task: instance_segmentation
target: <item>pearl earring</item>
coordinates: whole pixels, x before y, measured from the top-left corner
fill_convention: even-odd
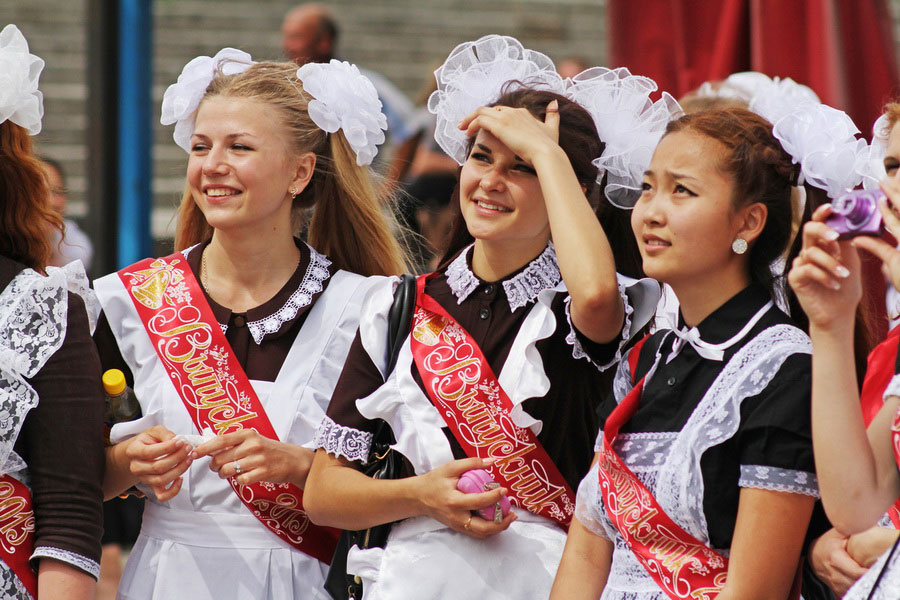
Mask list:
[[[748,244],[746,240],[742,238],[736,238],[732,244],[732,249],[734,253],[740,255],[745,253],[748,248]]]

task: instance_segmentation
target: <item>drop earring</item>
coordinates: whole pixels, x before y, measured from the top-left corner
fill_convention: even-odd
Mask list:
[[[292,187],[288,189],[289,193],[292,197],[294,200],[299,193],[299,189],[298,191],[297,188]]]
[[[748,244],[746,240],[742,238],[736,238],[733,242],[731,247],[734,253],[740,255],[744,254],[748,248]]]

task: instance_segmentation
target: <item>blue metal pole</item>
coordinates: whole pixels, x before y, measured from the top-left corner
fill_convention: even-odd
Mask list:
[[[153,0],[119,0],[118,133],[118,184],[119,200],[117,261],[120,268],[150,255],[152,251],[150,216],[152,201],[152,34],[153,24],[151,6]]]

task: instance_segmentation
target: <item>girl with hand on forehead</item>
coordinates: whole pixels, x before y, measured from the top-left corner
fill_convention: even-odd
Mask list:
[[[813,366],[813,439],[824,508],[850,559],[825,565],[816,571],[837,591],[849,599],[893,599],[900,584],[900,555],[896,549],[900,479],[900,433],[900,384],[896,329],[871,352],[861,393],[857,386],[857,375],[851,351],[855,332],[853,316],[863,295],[859,248],[881,259],[885,273],[894,289],[900,286],[900,252],[880,238],[867,236],[843,239],[825,222],[833,212],[830,204],[820,207],[803,230],[803,249],[790,274],[790,282],[810,320],[810,333],[815,354]],[[865,184],[871,188],[876,181],[886,196],[878,205],[886,229],[896,237],[900,232],[900,179],[900,128],[897,124],[900,104],[889,104],[885,115],[876,122],[872,153],[882,159],[873,179]]]
[[[822,172],[822,159],[838,160],[865,142],[841,134],[846,116],[816,103],[786,107],[778,98],[792,98],[774,83],[768,94],[750,105],[772,119],[740,108],[700,111],[673,121],[653,154],[631,221],[647,275],[671,286],[681,305],[677,329],[657,331],[635,346],[620,364],[597,444],[596,462],[579,487],[576,512],[551,598],[653,599],[699,597],[784,599],[800,591],[793,587],[817,491],[809,415],[810,343],[803,329],[803,316],[784,284],[784,257],[793,258],[798,249],[792,242],[792,196],[822,193],[807,182],[800,192],[796,162],[805,174]],[[818,176],[814,185],[839,190],[854,183]],[[833,136],[823,152],[821,131]],[[793,307],[790,318],[779,306]]]
[[[572,487],[588,469],[603,369],[617,361],[624,342],[651,317],[659,294],[655,283],[637,286],[646,293],[641,300],[626,300],[625,286],[635,282],[616,275],[621,250],[611,244],[592,207],[604,190],[592,161],[618,145],[598,135],[598,121],[612,125],[601,112],[594,115],[573,99],[588,86],[599,93],[625,92],[631,75],[600,69],[579,85],[561,80],[547,57],[525,49],[511,37],[490,36],[458,46],[437,73],[438,88],[428,104],[438,117],[436,139],[461,165],[455,198],[459,209],[453,241],[438,271],[419,278],[412,330],[400,350],[394,370],[387,372],[387,327],[394,285],[373,289],[345,367],[317,437],[318,450],[307,487],[307,507],[314,522],[355,530],[395,521],[384,548],[350,548],[346,571],[361,577],[363,598],[547,598],[575,503]],[[356,469],[367,463],[378,419],[388,424],[397,442],[392,447],[403,464],[401,479],[371,479]],[[487,469],[500,488],[470,495],[456,490],[459,478],[472,469]],[[486,520],[476,512],[495,505],[504,495],[514,504],[503,519]],[[638,319],[635,304],[647,302]]]
[[[141,404],[141,418],[113,426],[104,488],[109,497],[136,485],[148,495],[142,529],[120,584],[120,598],[328,598],[322,587],[338,532],[312,525],[302,510],[303,492],[312,458],[311,444],[358,324],[362,295],[378,278],[362,277],[402,273],[405,262],[379,207],[368,167],[383,136],[384,120],[373,86],[349,63],[311,64],[253,63],[244,52],[226,48],[215,56],[193,59],[163,98],[163,124],[175,123],[175,141],[189,153],[186,188],[180,209],[175,254],[138,263],[95,282],[104,315],[96,338],[106,366],[124,369]],[[302,210],[312,208],[308,244],[296,238]]]

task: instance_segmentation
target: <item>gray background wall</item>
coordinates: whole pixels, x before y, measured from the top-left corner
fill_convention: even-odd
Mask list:
[[[603,64],[606,56],[605,4],[604,0],[334,0],[329,2],[342,26],[340,53],[341,57],[382,73],[413,98],[419,92],[433,68],[456,44],[489,33],[504,33],[518,37],[526,46],[546,53],[557,60],[570,55],[582,55],[596,64]],[[154,153],[154,237],[170,237],[174,229],[173,211],[182,190],[186,154],[172,142],[171,129],[158,125],[159,106],[165,88],[175,80],[185,62],[199,54],[211,55],[225,45],[247,50],[255,59],[280,58],[280,25],[283,14],[297,2],[290,0],[154,0],[154,114],[156,121]],[[48,62],[40,81],[45,97],[44,129],[36,139],[39,152],[62,161],[68,172],[71,214],[86,219],[103,218],[86,214],[85,192],[86,136],[86,23],[90,17],[85,0],[0,0],[0,26],[15,22],[26,35],[32,51]],[[891,0],[897,40],[900,36],[900,0]]]

